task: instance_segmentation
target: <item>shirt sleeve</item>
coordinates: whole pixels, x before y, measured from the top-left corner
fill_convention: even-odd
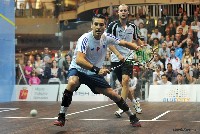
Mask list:
[[[120,39],[119,39],[113,35],[112,35],[108,33],[106,34],[107,44],[109,45],[113,44],[111,45],[118,45],[120,43]]]
[[[88,37],[84,36],[83,36],[78,40],[77,45],[77,51],[81,52],[85,54],[86,54],[86,52],[88,45]]]

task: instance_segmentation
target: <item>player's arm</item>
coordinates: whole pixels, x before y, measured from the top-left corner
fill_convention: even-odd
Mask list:
[[[136,43],[129,42],[122,40],[121,39],[119,45],[130,49],[133,50],[137,50],[141,47],[139,45],[138,47]]]
[[[109,49],[117,56],[120,61],[124,61],[124,58],[116,48],[114,45],[109,45]]]
[[[86,54],[83,53],[78,51],[77,53],[76,60],[76,64],[83,68],[91,71],[97,73],[95,74],[103,75],[103,76],[107,75],[108,72],[109,74],[109,70],[107,69],[99,68],[95,66],[88,61],[86,57]]]

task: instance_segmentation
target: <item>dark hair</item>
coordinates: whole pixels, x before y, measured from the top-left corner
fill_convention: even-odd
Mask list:
[[[161,77],[165,76],[168,80],[168,78],[166,74],[162,74]]]
[[[168,63],[167,66],[170,65],[172,68],[172,64],[170,63]]]
[[[170,50],[171,53],[171,51],[175,51],[174,47],[173,49],[172,47]]]
[[[104,20],[106,24],[106,20],[105,16],[104,16],[101,14],[95,14],[92,19],[92,24],[95,18],[105,19]]]
[[[183,76],[181,73],[177,73],[177,77],[179,75]]]
[[[41,59],[42,61],[42,56],[40,54],[36,54],[34,58],[35,58],[36,61],[37,57],[38,55]]]

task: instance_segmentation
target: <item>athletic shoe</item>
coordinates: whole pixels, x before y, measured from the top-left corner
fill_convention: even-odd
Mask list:
[[[54,120],[54,125],[63,127],[65,124],[65,113],[60,113],[58,114],[58,118],[55,122]]]
[[[138,118],[137,118],[135,114],[133,115],[131,115],[130,118],[130,124],[134,127],[141,127],[141,125]]]
[[[121,110],[119,110],[114,113],[117,118],[121,118],[122,114],[123,114],[123,110],[119,109]]]
[[[141,114],[142,112],[142,108],[141,110],[140,103],[138,101],[137,103],[132,106],[135,108],[136,113]]]

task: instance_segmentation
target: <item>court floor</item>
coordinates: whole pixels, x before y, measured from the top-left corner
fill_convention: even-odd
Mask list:
[[[122,118],[116,118],[113,113],[117,110],[117,105],[111,101],[106,102],[72,102],[71,106],[68,110],[67,121],[64,127],[53,126],[53,121],[55,120],[57,115],[60,108],[60,102],[14,102],[0,103],[0,134],[164,134],[181,133],[187,134],[189,133],[200,134],[200,103],[179,103],[169,102],[165,103],[145,102],[140,102],[144,113],[137,115],[141,121],[142,127],[138,128],[135,128],[130,125],[127,115],[123,114]],[[32,109],[36,109],[38,112],[37,116],[33,118],[29,114]],[[132,107],[132,103],[128,102],[129,106]]]

